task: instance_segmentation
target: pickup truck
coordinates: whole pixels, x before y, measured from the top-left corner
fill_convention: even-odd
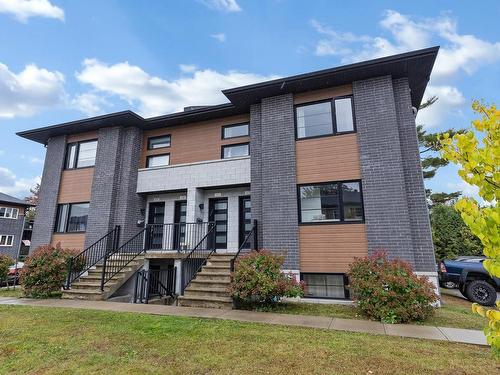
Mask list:
[[[471,301],[487,306],[493,306],[497,298],[497,292],[500,291],[500,279],[492,276],[484,269],[483,265],[484,257],[462,257],[454,260],[444,260],[439,263],[438,267],[439,281],[441,286],[451,282],[457,285],[459,290],[463,296]]]

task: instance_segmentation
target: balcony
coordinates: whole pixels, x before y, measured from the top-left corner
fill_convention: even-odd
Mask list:
[[[181,190],[191,188],[203,188],[249,184],[250,182],[250,156],[241,157],[192,163],[172,165],[160,167],[139,169],[137,187],[137,193],[149,193]]]

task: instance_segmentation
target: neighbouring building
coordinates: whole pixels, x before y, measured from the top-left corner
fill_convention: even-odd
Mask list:
[[[437,276],[414,118],[424,94],[438,50],[434,47],[426,49],[226,90],[227,104],[186,108],[181,112],[146,119],[130,111],[122,112],[20,132],[20,136],[45,145],[47,149],[37,213],[32,236],[32,248],[49,243],[88,251],[95,258],[86,284],[75,284],[68,293],[78,297],[105,298],[129,284],[137,270],[176,270],[177,292],[182,293],[189,284],[193,301],[210,294],[210,285],[220,288],[212,297],[213,302],[224,302],[223,287],[229,275],[218,276],[237,249],[255,246],[286,254],[285,268],[306,283],[307,297],[328,298],[348,298],[346,272],[353,259],[384,249],[390,257],[408,260],[418,275],[426,275],[435,281]],[[212,247],[219,256],[199,271],[196,261],[189,266],[194,250]],[[110,261],[121,270],[101,277],[103,255],[98,248],[121,248]],[[117,226],[121,227],[118,239],[115,232],[105,240],[98,241]],[[95,291],[100,277],[102,292]],[[133,262],[124,260],[124,254],[134,258]],[[251,236],[253,245],[244,244]],[[186,271],[185,264],[194,269]]]
[[[25,217],[26,210],[32,205],[23,200],[11,196],[0,192],[0,255],[7,255],[16,260],[19,254],[23,237]]]

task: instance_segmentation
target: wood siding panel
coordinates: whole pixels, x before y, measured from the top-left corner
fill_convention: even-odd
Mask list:
[[[356,133],[342,135],[302,140],[296,141],[297,181],[298,184],[334,181],[357,179],[361,178],[359,155]]]
[[[59,242],[63,248],[75,249],[79,250],[83,250],[84,246],[85,238],[85,233],[69,233],[65,234],[53,234],[52,236],[51,245],[54,246]]]
[[[351,262],[357,257],[365,257],[368,253],[368,248],[365,229],[365,224],[334,224],[330,225],[304,225],[299,227],[300,267],[301,272],[345,273],[348,269]]]
[[[300,104],[317,101],[329,99],[340,96],[352,95],[352,85],[345,85],[319,90],[311,91],[294,95],[294,105]]]
[[[59,190],[58,203],[65,203],[86,202],[90,202],[92,184],[94,171],[94,168],[83,168],[85,169],[67,170],[63,170]]]
[[[82,133],[68,135],[67,139],[67,143],[69,143],[87,140],[96,139],[98,138],[98,130],[94,131]]]
[[[215,120],[169,127],[149,131],[145,132],[142,147],[141,167],[145,167],[146,163],[146,157],[150,155],[166,154],[170,154],[170,165],[196,162],[210,160],[216,160],[221,158],[221,145],[243,143],[251,141],[249,137],[241,137],[222,140],[222,126],[246,122],[249,122],[249,115],[240,115]],[[147,141],[149,137],[164,135],[171,134],[171,145],[170,147],[153,150],[147,150]]]

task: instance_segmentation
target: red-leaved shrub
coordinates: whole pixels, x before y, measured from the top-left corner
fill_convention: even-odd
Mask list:
[[[439,300],[434,291],[433,284],[425,277],[419,277],[413,273],[411,266],[406,262],[399,260],[389,260],[384,252],[379,252],[371,256],[364,258],[356,259],[351,265],[349,273],[350,287],[359,308],[363,314],[370,318],[387,323],[399,323],[424,320],[433,314],[434,310],[432,304]]]
[[[296,281],[294,275],[283,273],[281,270],[284,260],[284,256],[274,254],[265,250],[258,251],[252,251],[249,255],[242,256],[238,259],[235,265],[235,270],[231,276],[231,282],[229,290],[232,295],[238,302],[251,305],[256,304],[270,304],[279,302],[282,297],[298,297],[303,296],[304,290],[303,284]]]
[[[55,247],[48,245],[44,245],[39,247],[29,256],[25,259],[24,266],[20,273],[20,279],[24,289],[25,296],[36,298],[46,298],[51,296],[55,293],[59,292],[67,276],[69,259],[79,253],[79,250],[61,248],[60,242]]]

